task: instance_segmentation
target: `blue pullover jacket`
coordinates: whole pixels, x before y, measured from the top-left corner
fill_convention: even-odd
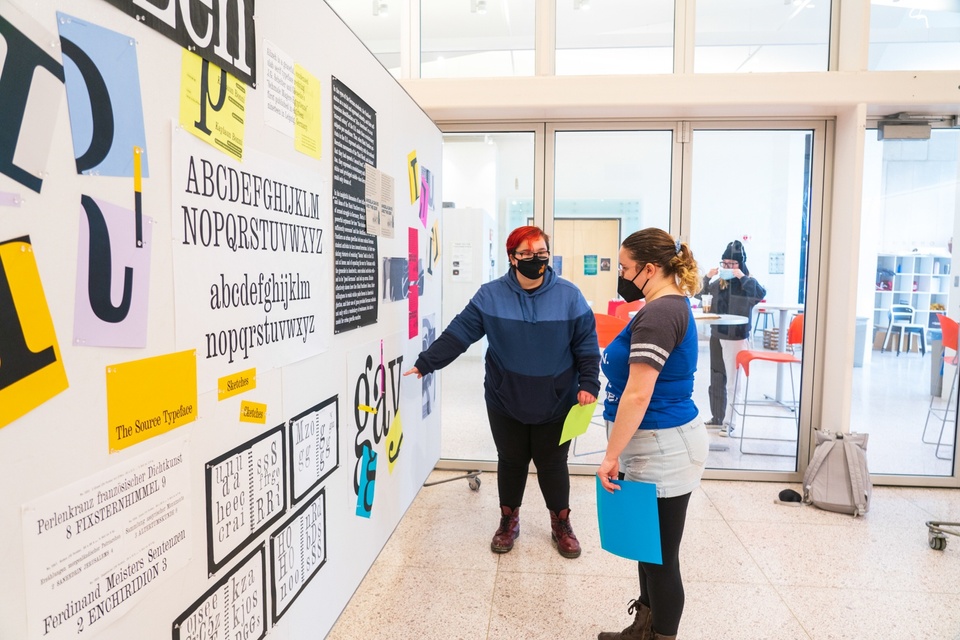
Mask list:
[[[558,277],[551,268],[547,268],[542,285],[531,293],[522,289],[513,269],[497,280],[484,284],[432,345],[418,357],[415,366],[423,376],[448,365],[485,334],[489,340],[485,361],[485,400],[492,409],[525,424],[542,424],[562,418],[577,401],[578,390],[584,390],[595,396],[599,394],[599,351],[594,314],[575,285]]]

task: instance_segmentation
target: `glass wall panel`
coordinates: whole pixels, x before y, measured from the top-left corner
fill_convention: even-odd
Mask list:
[[[502,276],[509,266],[505,248],[506,237],[513,228],[525,224],[532,214],[535,189],[535,132],[490,132],[486,133],[444,133],[443,168],[443,197],[441,267],[438,277],[442,277],[443,297],[439,327],[444,328],[462,309],[483,283]],[[490,432],[483,395],[485,340],[481,340],[443,370],[441,390],[442,459],[497,461],[496,450]]]
[[[370,0],[358,2],[354,0],[327,0],[327,4],[331,7],[381,63],[394,77],[399,78],[401,74],[400,50],[401,44],[400,29],[401,25],[400,16],[403,0]]]
[[[741,0],[734,2],[727,0],[697,0],[694,69],[696,73],[800,72],[828,70],[831,3],[827,0]]]
[[[644,227],[670,228],[673,130],[650,131],[558,131],[554,134],[553,183],[553,252],[552,265],[555,271],[578,286],[596,313],[614,315],[622,304],[617,294],[618,257],[619,245],[626,236]],[[602,417],[602,407],[599,403],[591,425],[583,436],[576,438],[570,452],[569,462],[579,464],[600,464],[606,445],[606,434]]]
[[[691,147],[692,157],[690,243],[713,296],[712,307],[697,314],[701,343],[694,395],[705,421],[723,423],[709,426],[711,446],[708,468],[796,471],[800,417],[799,410],[808,242],[811,214],[813,130],[702,130],[694,129]],[[738,351],[750,349],[758,355],[746,367],[738,366]],[[730,252],[727,244],[738,242]]]
[[[556,75],[667,74],[673,70],[674,0],[648,0],[644,2],[616,2],[582,0],[558,1],[556,8]]]
[[[534,46],[535,0],[512,0],[508,2],[496,2],[492,0],[465,0],[454,2],[447,0],[421,0],[421,78],[533,76],[535,68]]]
[[[870,433],[870,471],[875,474],[945,476],[952,475],[957,422],[956,324],[949,321],[960,319],[957,282],[958,254],[952,243],[960,231],[960,130],[935,129],[929,140],[879,140],[872,129],[866,136],[857,308],[858,324],[851,409],[851,430]],[[942,325],[937,313],[945,314],[948,320]]]
[[[927,2],[901,2],[897,0],[871,0],[870,23],[869,70],[960,70],[960,2],[953,0],[934,0]]]

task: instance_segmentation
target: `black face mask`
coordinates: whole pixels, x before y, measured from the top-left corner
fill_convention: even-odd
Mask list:
[[[618,282],[617,293],[627,302],[633,302],[644,298],[643,290],[649,280],[645,281],[643,287],[637,287],[634,281],[639,275],[639,271],[634,279],[628,280],[621,276],[618,276]]]
[[[535,280],[541,278],[547,270],[548,259],[542,259],[535,257],[529,260],[517,260],[516,268],[519,273],[530,280]]]

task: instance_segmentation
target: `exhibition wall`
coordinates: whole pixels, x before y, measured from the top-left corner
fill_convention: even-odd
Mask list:
[[[440,457],[438,378],[401,376],[438,332],[441,288],[440,234],[442,137],[437,128],[325,3],[182,0],[0,0],[0,486],[0,638],[211,639],[318,638],[326,635]]]

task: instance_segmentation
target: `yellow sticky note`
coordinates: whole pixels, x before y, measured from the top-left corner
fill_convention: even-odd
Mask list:
[[[415,203],[419,196],[420,183],[419,168],[417,161],[417,153],[414,149],[407,157],[408,163],[408,177],[410,189],[410,200],[411,204]]]
[[[438,263],[440,255],[439,228],[438,223],[435,219],[431,233],[431,254],[428,259],[432,266],[436,267]]]
[[[197,416],[197,375],[196,350],[190,350],[108,366],[106,370],[106,386],[109,448],[112,453],[164,433],[195,420]]]
[[[298,64],[294,65],[294,114],[295,118],[294,139],[295,149],[318,160],[321,156],[321,86],[319,80]]]
[[[402,424],[399,411],[398,410],[392,421],[386,436],[386,447],[388,466],[388,472],[392,474],[393,469],[399,456],[403,437]]]
[[[182,127],[201,139],[238,160],[242,160],[244,140],[246,85],[214,64],[189,51],[184,48],[181,69],[181,89],[179,123]]]
[[[245,422],[261,424],[266,424],[267,405],[266,404],[249,401],[242,401],[240,408],[240,421]]]
[[[29,237],[25,236],[0,243],[0,317],[4,317],[3,327],[0,331],[0,428],[7,425],[66,389],[68,384],[51,316],[45,298],[39,273]]]
[[[241,371],[218,379],[218,400],[221,401],[239,394],[256,388],[256,368]]]
[[[559,444],[563,443],[585,433],[591,421],[597,402],[595,401],[587,405],[575,404],[569,411],[564,423]]]

